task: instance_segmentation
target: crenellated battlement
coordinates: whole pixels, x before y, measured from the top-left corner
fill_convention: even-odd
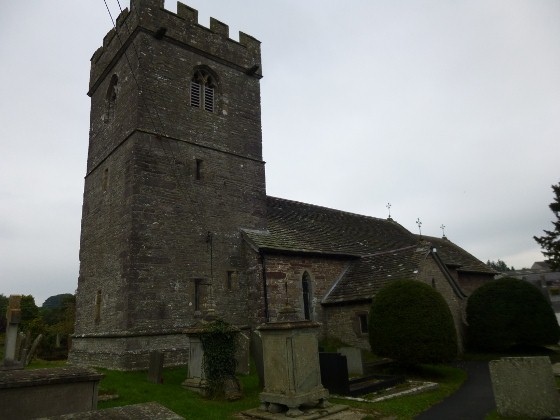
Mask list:
[[[198,23],[198,11],[180,2],[177,2],[177,14],[164,9],[164,0],[131,0],[131,10],[124,9],[116,20],[116,28],[111,29],[104,37],[103,45],[92,55],[89,91],[90,96],[118,58],[123,53],[129,44],[134,41],[138,33],[142,32],[150,34],[159,40],[167,40],[193,50],[211,59],[238,69],[256,77],[262,77],[261,62],[260,41],[251,36],[239,31],[239,41],[229,38],[229,26],[214,18],[210,18],[209,28]]]

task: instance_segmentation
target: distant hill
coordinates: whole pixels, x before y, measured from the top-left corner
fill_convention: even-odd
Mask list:
[[[67,293],[65,294],[61,294],[52,296],[46,299],[42,306],[42,308],[54,309],[63,307],[62,306],[63,300],[66,298],[71,298],[74,296],[71,294]]]

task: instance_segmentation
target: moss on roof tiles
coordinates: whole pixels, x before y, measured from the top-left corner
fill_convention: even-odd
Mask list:
[[[419,270],[421,263],[430,252],[430,245],[413,245],[405,248],[363,256],[360,260],[353,262],[336,284],[323,300],[323,304],[330,304],[370,299],[383,287],[393,280],[406,279],[414,279]]]
[[[416,243],[417,239],[408,231],[397,223],[388,220],[365,216],[318,206],[268,196],[268,231],[245,231],[246,236],[259,248],[295,251],[354,255],[359,256],[408,246]]]
[[[423,236],[423,239],[430,242],[435,246],[442,261],[448,266],[452,266],[456,267],[458,271],[481,273],[496,274],[498,273],[469,253],[446,238],[440,238],[428,236]]]

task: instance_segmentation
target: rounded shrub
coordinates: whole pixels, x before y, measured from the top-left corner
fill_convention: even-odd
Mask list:
[[[466,313],[467,317],[467,345],[471,350],[502,351],[516,345],[524,345],[537,346],[557,343],[560,337],[560,329],[554,313],[546,299],[536,287],[525,281],[512,278],[504,278],[489,282],[475,290],[468,300]]]
[[[404,364],[437,363],[453,360],[457,355],[457,335],[452,315],[448,306],[443,297],[431,287],[418,281],[410,280],[397,280],[384,287],[373,299],[369,317],[369,340],[372,351],[379,356],[388,357]]]

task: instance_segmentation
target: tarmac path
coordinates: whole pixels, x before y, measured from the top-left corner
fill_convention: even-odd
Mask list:
[[[453,394],[416,417],[415,420],[482,420],[492,411],[496,409],[490,377],[488,362],[470,361],[458,362],[456,366],[467,371],[468,377],[464,384]]]

